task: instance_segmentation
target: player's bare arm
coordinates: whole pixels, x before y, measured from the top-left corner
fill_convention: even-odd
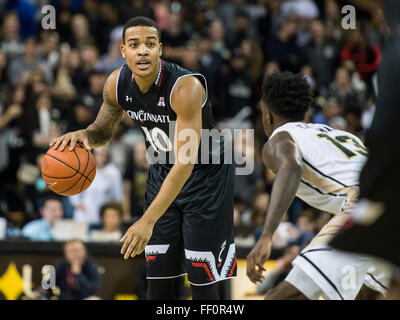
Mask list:
[[[171,100],[175,112],[177,116],[175,132],[174,151],[176,161],[163,183],[158,194],[139,221],[132,225],[120,241],[124,242],[121,252],[125,259],[142,253],[152,234],[153,227],[157,220],[161,217],[178,195],[185,183],[189,178],[192,172],[197,156],[198,149],[200,142],[202,123],[202,105],[205,99],[205,91],[199,80],[192,76],[187,76],[179,80],[172,94]],[[182,141],[179,140],[180,133],[188,132],[187,129],[192,133],[191,139]],[[183,145],[187,145],[188,143],[192,144],[190,148],[190,155],[185,152]]]
[[[70,150],[73,150],[77,143],[82,143],[87,150],[100,147],[108,143],[111,139],[123,116],[123,110],[116,100],[115,91],[119,68],[108,77],[103,90],[103,103],[94,122],[85,129],[67,133],[51,142],[50,146],[56,149],[60,146],[60,152],[69,144],[70,146]]]
[[[256,245],[247,257],[247,275],[252,282],[262,281],[263,278],[262,273],[265,269],[263,267],[264,263],[268,260],[271,249],[272,237],[280,222],[284,214],[288,209],[294,198],[300,183],[302,171],[302,163],[300,151],[288,133],[284,132],[280,132],[264,145],[262,152],[262,158],[266,167],[270,169],[276,174],[267,211],[265,222],[262,234]]]

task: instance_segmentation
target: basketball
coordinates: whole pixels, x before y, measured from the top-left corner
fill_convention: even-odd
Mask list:
[[[41,168],[42,176],[49,189],[60,195],[69,196],[75,195],[84,191],[90,186],[96,174],[96,166],[94,158],[91,152],[86,150],[82,145],[78,144],[71,152],[68,146],[62,151],[50,147],[43,157],[41,163]]]

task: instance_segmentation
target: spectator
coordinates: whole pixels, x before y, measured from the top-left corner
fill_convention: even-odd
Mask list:
[[[92,35],[90,31],[89,24],[88,20],[86,16],[82,14],[74,14],[71,19],[71,37],[69,41],[73,48],[79,49],[85,46],[90,45],[94,45],[95,43]]]
[[[94,70],[88,75],[89,87],[87,90],[83,90],[77,97],[77,103],[74,108],[75,118],[74,130],[78,130],[86,127],[93,122],[98,112],[103,101],[103,88],[107,77],[104,71]]]
[[[300,233],[300,237],[299,238],[295,243],[301,247],[299,248],[304,248],[311,240],[315,235],[314,231],[315,229],[314,218],[314,214],[312,210],[307,210],[307,209],[300,212],[296,220],[296,224],[297,228]]]
[[[355,63],[357,71],[361,79],[367,82],[370,85],[371,77],[376,71],[380,62],[381,56],[381,52],[380,48],[376,45],[368,43],[365,34],[361,31],[361,27],[359,26],[350,32],[350,38],[347,45],[342,49],[341,54],[341,61],[351,60]]]
[[[24,43],[24,52],[22,57],[18,57],[12,60],[9,67],[9,71],[8,76],[12,85],[15,86],[23,77],[28,75],[29,71],[33,69],[38,66],[39,62],[38,57],[38,49],[36,41],[32,38],[27,38]]]
[[[172,12],[169,16],[169,23],[168,28],[163,32],[161,37],[163,44],[163,56],[170,61],[180,64],[184,56],[183,49],[189,40],[190,36],[188,32],[183,29],[182,22],[182,16],[181,11],[177,12]]]
[[[197,46],[198,45],[194,42],[189,42],[184,48],[180,49],[182,54],[181,64],[184,68],[194,72],[198,72],[200,71],[199,58],[199,54]]]
[[[248,60],[241,49],[237,48],[233,53],[232,60],[231,58],[229,73],[223,76],[220,85],[220,95],[218,108],[221,108],[220,113],[223,109],[223,114],[230,116],[225,120],[229,122],[228,127],[233,128],[247,128],[251,126],[250,122],[250,117],[253,112],[252,107],[254,104],[253,82],[248,73]]]
[[[269,38],[278,33],[279,27],[283,19],[283,16],[281,10],[282,0],[266,0],[264,3],[266,10],[267,14],[263,17],[260,18],[257,24],[258,26],[258,31],[260,35],[261,39],[261,44],[263,48],[267,48],[267,43]]]
[[[277,35],[271,35],[264,50],[266,56],[266,60],[273,60],[277,62],[283,71],[290,71],[297,74],[300,70],[300,68],[303,64],[303,57],[302,53],[300,49],[296,43],[296,29],[297,27],[295,19],[292,17],[287,17],[281,23]]]
[[[345,67],[340,67],[336,69],[335,80],[331,84],[329,88],[328,95],[329,98],[333,98],[337,99],[338,103],[343,107],[347,104],[351,103],[354,104],[358,104],[359,102],[358,94],[352,86],[351,77],[350,73]]]
[[[23,114],[25,102],[25,89],[22,85],[15,88],[9,103],[7,103],[0,116],[0,146],[1,150],[0,155],[0,169],[1,187],[0,198],[4,198],[7,203],[10,199],[10,196],[6,190],[12,190],[16,189],[17,183],[17,171],[21,162],[21,159],[26,142],[25,138],[22,134],[23,126]]]
[[[308,61],[314,71],[317,83],[325,93],[333,79],[334,72],[339,59],[339,53],[336,44],[326,38],[326,32],[325,27],[321,20],[313,20],[310,25],[311,35],[312,33],[312,39],[306,50],[307,61]]]
[[[2,28],[1,49],[7,56],[7,58],[11,61],[16,57],[20,55],[24,52],[24,46],[20,38],[19,31],[20,33],[20,23],[17,13],[11,12],[4,16],[3,19]]]
[[[208,86],[208,95],[211,102],[214,107],[213,110],[214,117],[217,122],[225,115],[223,115],[217,112],[219,103],[218,98],[218,84],[221,78],[221,71],[223,60],[213,49],[211,40],[206,36],[202,36],[198,42],[199,60],[199,71],[206,77]]]
[[[101,207],[100,212],[102,223],[102,230],[92,230],[90,237],[92,241],[99,242],[119,242],[122,236],[121,230],[121,226],[123,214],[123,209],[121,204],[117,202],[109,202]]]
[[[237,48],[240,47],[243,40],[252,37],[251,22],[249,16],[244,10],[240,10],[236,12],[234,20],[234,28],[231,32],[227,34],[227,42],[228,48],[232,51]]]
[[[0,50],[0,108],[3,108],[5,103],[8,99],[11,88],[8,77],[7,71],[8,61],[5,52]]]
[[[254,202],[253,210],[251,215],[251,219],[252,223],[256,228],[260,228],[264,225],[266,213],[268,208],[270,195],[267,193],[262,193],[255,197]]]
[[[124,177],[124,191],[125,195],[124,206],[124,213],[125,220],[129,220],[131,216],[136,217],[143,215],[144,196],[146,189],[146,182],[149,164],[146,158],[146,146],[144,141],[135,144],[133,150],[129,165]]]
[[[323,99],[321,99],[322,105],[322,111],[321,111],[314,115],[313,120],[314,124],[315,123],[327,124],[335,117],[341,116],[343,113],[343,108],[336,98],[332,97],[334,98],[330,98],[326,101]]]
[[[246,57],[249,64],[249,74],[254,82],[258,81],[261,78],[263,69],[263,53],[262,49],[258,43],[258,42],[250,38],[246,38],[241,41],[240,47],[243,53]]]
[[[127,62],[123,59],[120,52],[120,47],[122,44],[122,27],[118,27],[113,29],[110,36],[110,39],[108,48],[108,52],[101,57],[99,62],[96,69],[104,70],[106,74],[110,74],[116,69],[120,67]]]
[[[58,123],[59,118],[60,114],[59,114],[58,110],[53,108],[52,101],[49,92],[44,92],[38,96],[36,103],[36,113],[37,117],[35,122],[37,122],[35,130],[33,132],[33,145],[40,149],[46,150],[50,142],[61,134]]]
[[[347,124],[347,128],[349,132],[355,135],[361,139],[363,142],[364,140],[364,133],[365,135],[364,129],[361,122],[362,112],[361,108],[357,105],[351,105],[347,107],[346,107],[344,111],[344,116],[346,120]]]
[[[68,241],[64,245],[64,259],[56,264],[56,284],[60,291],[59,300],[73,300],[92,299],[97,296],[101,283],[101,277],[98,264],[90,257],[84,244],[81,240],[77,239]]]
[[[34,241],[49,241],[54,240],[52,233],[52,229],[56,221],[62,219],[63,215],[63,207],[61,201],[55,198],[47,198],[40,209],[40,213],[42,218],[37,220],[32,221],[26,224],[22,230],[22,235]]]
[[[153,8],[149,6],[148,1],[144,0],[123,0],[125,1],[121,1],[120,8],[120,12],[119,12],[121,19],[121,21],[125,22],[129,20],[131,18],[137,16],[143,16],[147,17],[151,19],[154,19],[154,13]]]
[[[75,88],[79,88],[81,90],[87,90],[89,87],[89,78],[90,74],[94,71],[99,59],[99,53],[97,48],[91,45],[86,45],[79,50],[80,64],[74,71],[72,79],[74,84]]]
[[[222,59],[229,59],[230,57],[230,51],[229,51],[225,42],[225,30],[224,26],[220,20],[214,20],[209,24],[208,31],[208,36],[212,44],[213,52],[214,52],[219,55]]]
[[[107,146],[94,150],[94,156],[97,168],[96,175],[90,187],[82,193],[69,197],[70,201],[74,207],[74,220],[84,222],[91,226],[99,224],[101,222],[100,217],[100,209],[102,205],[111,201],[117,201],[122,202],[123,198],[123,186],[121,173],[115,165],[109,162],[109,155]]]
[[[99,23],[94,33],[94,35],[96,42],[96,46],[101,54],[104,54],[109,48],[109,43],[112,31],[117,27],[124,24],[126,21],[120,19],[119,16],[117,4],[121,3],[119,1],[115,3],[106,1],[100,1],[98,4],[99,19]]]
[[[231,34],[235,29],[235,19],[237,16],[238,12],[243,12],[241,13],[247,14],[247,12],[249,8],[248,6],[244,0],[234,0],[232,1],[225,1],[219,6],[218,11],[218,15],[221,19],[228,33]]]

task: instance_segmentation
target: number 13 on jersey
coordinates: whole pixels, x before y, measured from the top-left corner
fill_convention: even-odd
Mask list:
[[[325,138],[341,151],[346,157],[351,158],[358,155],[367,156],[368,156],[368,152],[366,148],[354,138],[350,136],[345,135],[341,135],[333,137],[325,133],[321,133],[316,135],[320,138]]]

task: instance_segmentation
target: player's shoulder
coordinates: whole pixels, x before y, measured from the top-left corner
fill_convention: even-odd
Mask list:
[[[164,68],[166,72],[167,82],[168,83],[173,86],[182,81],[187,82],[190,84],[190,80],[186,80],[186,79],[191,77],[192,81],[196,81],[195,79],[199,76],[204,76],[198,72],[190,71],[175,63],[166,61],[162,61],[163,65],[164,63]]]
[[[264,145],[262,149],[262,159],[264,163],[267,167],[274,168],[278,159],[282,157],[282,154],[286,155],[291,154],[296,154],[297,145],[290,134],[286,131],[280,131],[272,136]]]
[[[124,64],[110,73],[106,80],[103,91],[103,97],[108,99],[110,103],[117,105],[118,104],[117,94],[118,88],[118,84],[120,81],[121,76],[121,72],[126,69],[127,64]]]
[[[125,69],[126,64],[125,64],[120,67],[116,68],[115,70],[110,73],[107,79],[107,83],[108,82],[113,85],[116,86],[122,70]]]

